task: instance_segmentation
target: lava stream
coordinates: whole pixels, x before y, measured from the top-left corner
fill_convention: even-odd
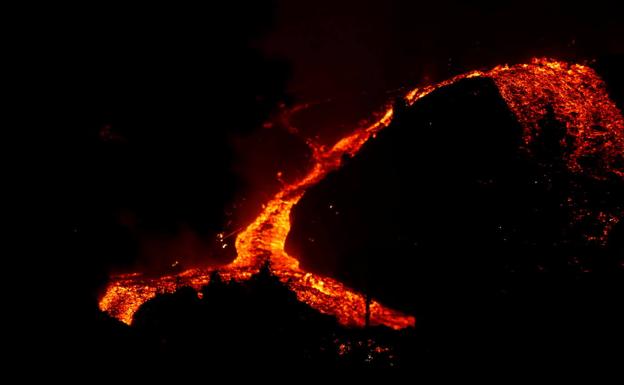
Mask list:
[[[624,176],[624,120],[621,113],[608,96],[603,83],[593,70],[586,66],[547,59],[534,59],[531,63],[511,66],[499,66],[487,72],[476,71],[460,75],[437,84],[415,89],[404,96],[408,106],[436,90],[466,78],[487,77],[493,80],[510,109],[524,128],[524,141],[527,146],[538,136],[539,122],[547,113],[549,105],[558,120],[566,125],[568,136],[573,137],[572,145],[565,151],[566,162],[571,172],[583,173],[596,178],[604,178],[610,175]],[[244,280],[256,273],[264,262],[269,260],[272,272],[295,292],[299,300],[323,313],[335,316],[340,323],[347,326],[365,326],[365,297],[334,279],[306,272],[300,268],[296,258],[287,254],[283,248],[290,228],[290,211],[308,188],[322,179],[331,171],[339,167],[343,155],[354,155],[369,138],[391,123],[394,110],[389,106],[372,125],[359,128],[330,147],[314,147],[314,162],[308,174],[298,181],[285,185],[264,207],[259,215],[236,239],[237,258],[231,263],[218,269],[224,279]],[[142,304],[160,292],[172,292],[181,286],[190,286],[198,289],[208,283],[210,274],[215,268],[189,269],[177,275],[169,275],[158,278],[148,278],[138,274],[127,274],[113,277],[99,305],[102,310],[128,324],[132,323],[133,315]],[[372,301],[370,323],[400,329],[415,325],[415,318]],[[604,161],[590,170],[582,166],[582,157],[599,155]]]

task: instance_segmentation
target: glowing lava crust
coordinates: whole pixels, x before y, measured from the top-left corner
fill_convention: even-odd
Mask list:
[[[331,147],[319,146],[313,147],[314,159],[313,165],[305,177],[293,183],[287,184],[267,203],[260,214],[236,239],[237,258],[230,264],[217,268],[191,269],[176,275],[169,275],[158,278],[147,278],[138,273],[114,276],[99,303],[100,309],[128,324],[132,322],[134,314],[141,305],[160,292],[172,292],[183,285],[198,289],[209,282],[210,273],[217,269],[225,280],[245,280],[258,271],[262,264],[268,260],[273,273],[296,293],[298,299],[321,312],[335,316],[340,323],[346,326],[365,326],[365,296],[350,289],[334,279],[313,274],[300,269],[298,260],[284,251],[285,241],[290,229],[290,211],[309,187],[320,181],[331,171],[339,167],[343,155],[354,155],[369,138],[391,123],[393,116],[393,107],[388,107],[373,124],[355,130]],[[624,120],[621,113],[606,93],[604,83],[590,67],[546,59],[534,59],[531,63],[511,66],[499,66],[487,72],[476,71],[460,75],[437,84],[415,89],[404,97],[409,106],[434,91],[463,79],[477,77],[492,78],[508,106],[524,128],[524,141],[527,147],[538,137],[539,122],[547,113],[549,105],[558,120],[566,125],[567,133],[573,140],[566,152],[566,163],[571,172],[586,174],[601,179],[611,175],[624,178]],[[373,300],[370,310],[370,324],[400,329],[415,325],[415,317],[388,308]],[[597,156],[603,160],[598,167],[587,171],[579,160],[587,156]]]

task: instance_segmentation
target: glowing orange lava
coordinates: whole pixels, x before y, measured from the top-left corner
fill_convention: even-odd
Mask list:
[[[538,135],[538,123],[547,113],[547,105],[551,107],[557,119],[565,124],[573,140],[565,155],[569,170],[599,178],[612,174],[620,177],[624,176],[624,120],[621,113],[607,95],[602,81],[590,67],[546,59],[534,59],[531,63],[511,66],[499,66],[487,72],[476,71],[457,76],[437,84],[415,89],[404,97],[409,106],[434,91],[463,79],[478,77],[491,78],[496,84],[502,96],[525,130],[524,140],[528,147]],[[224,279],[244,280],[257,272],[265,261],[270,261],[271,271],[295,292],[299,300],[323,313],[335,316],[340,323],[347,326],[365,326],[365,297],[333,279],[306,272],[299,268],[298,260],[284,251],[284,244],[290,228],[290,211],[308,188],[321,180],[331,171],[339,167],[343,155],[354,155],[370,137],[391,123],[393,116],[393,107],[388,107],[373,124],[359,128],[330,147],[313,146],[314,161],[310,171],[301,180],[285,185],[265,206],[260,214],[236,239],[237,258],[231,263],[218,269]],[[153,278],[144,277],[139,274],[114,276],[100,302],[100,308],[127,324],[131,324],[134,314],[141,305],[159,292],[172,292],[181,286],[190,286],[197,289],[208,283],[210,273],[215,268],[191,269],[179,274]],[[373,300],[371,307],[370,323],[400,329],[415,325],[415,317],[388,308]],[[602,161],[598,168],[586,169],[581,162],[583,157],[598,155]]]

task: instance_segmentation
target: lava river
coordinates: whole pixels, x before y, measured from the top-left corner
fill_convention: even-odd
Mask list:
[[[134,314],[141,305],[160,292],[172,292],[182,285],[198,289],[209,282],[210,273],[217,269],[225,280],[245,280],[258,271],[265,261],[269,260],[272,272],[296,294],[299,300],[325,314],[333,315],[342,325],[360,327],[365,325],[365,296],[347,287],[334,279],[307,272],[300,268],[297,258],[284,252],[285,241],[290,229],[290,211],[309,187],[320,181],[331,171],[340,167],[342,155],[355,155],[363,144],[392,121],[393,109],[389,105],[373,124],[359,128],[330,147],[313,146],[313,165],[302,179],[284,186],[264,207],[258,217],[239,234],[235,244],[238,257],[230,264],[216,268],[191,269],[175,275],[168,275],[157,278],[149,278],[137,273],[113,276],[99,303],[100,309],[128,324],[132,322]],[[466,78],[481,77],[492,79],[510,109],[524,128],[524,141],[528,146],[535,139],[538,123],[551,108],[558,120],[566,125],[569,134],[574,140],[564,155],[570,172],[585,173],[597,178],[604,178],[609,174],[624,178],[624,121],[622,114],[608,96],[603,82],[592,69],[586,66],[547,59],[535,59],[530,63],[511,66],[499,66],[487,71],[476,71],[460,75],[437,84],[415,89],[405,96],[406,104],[411,105],[432,92]],[[394,330],[415,326],[416,318],[387,307],[373,300],[370,307],[370,325],[386,325]],[[604,159],[599,169],[585,170],[578,160],[586,155],[597,155]]]

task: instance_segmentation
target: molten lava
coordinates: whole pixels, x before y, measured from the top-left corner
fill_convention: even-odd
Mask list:
[[[607,95],[603,82],[590,67],[545,59],[534,59],[531,63],[511,66],[499,66],[487,72],[476,71],[457,76],[437,84],[415,89],[406,95],[405,100],[409,106],[434,91],[463,79],[477,77],[491,78],[496,84],[503,98],[524,129],[524,142],[528,147],[539,135],[539,123],[551,109],[559,121],[565,124],[569,138],[566,142],[565,161],[570,171],[601,179],[610,176],[624,177],[624,120],[621,113]],[[299,300],[323,313],[335,316],[340,323],[347,326],[365,326],[365,296],[350,289],[334,279],[313,274],[300,269],[298,260],[284,251],[285,241],[290,229],[290,211],[308,188],[321,180],[331,171],[340,167],[342,155],[354,155],[369,138],[391,123],[393,116],[393,107],[388,107],[373,124],[357,129],[331,147],[313,146],[314,163],[306,176],[294,183],[286,184],[265,206],[260,214],[236,239],[237,257],[231,264],[217,268],[224,279],[245,280],[258,271],[265,261],[269,261],[272,272],[295,292]],[[210,274],[215,268],[189,269],[177,275],[169,275],[158,278],[148,278],[138,274],[113,276],[99,307],[125,323],[130,324],[137,309],[145,302],[160,292],[172,292],[182,285],[198,289],[208,283]],[[388,308],[373,300],[370,309],[370,325],[383,325],[396,329],[413,326],[416,318]],[[601,163],[590,170],[581,161],[587,157],[601,158]]]

